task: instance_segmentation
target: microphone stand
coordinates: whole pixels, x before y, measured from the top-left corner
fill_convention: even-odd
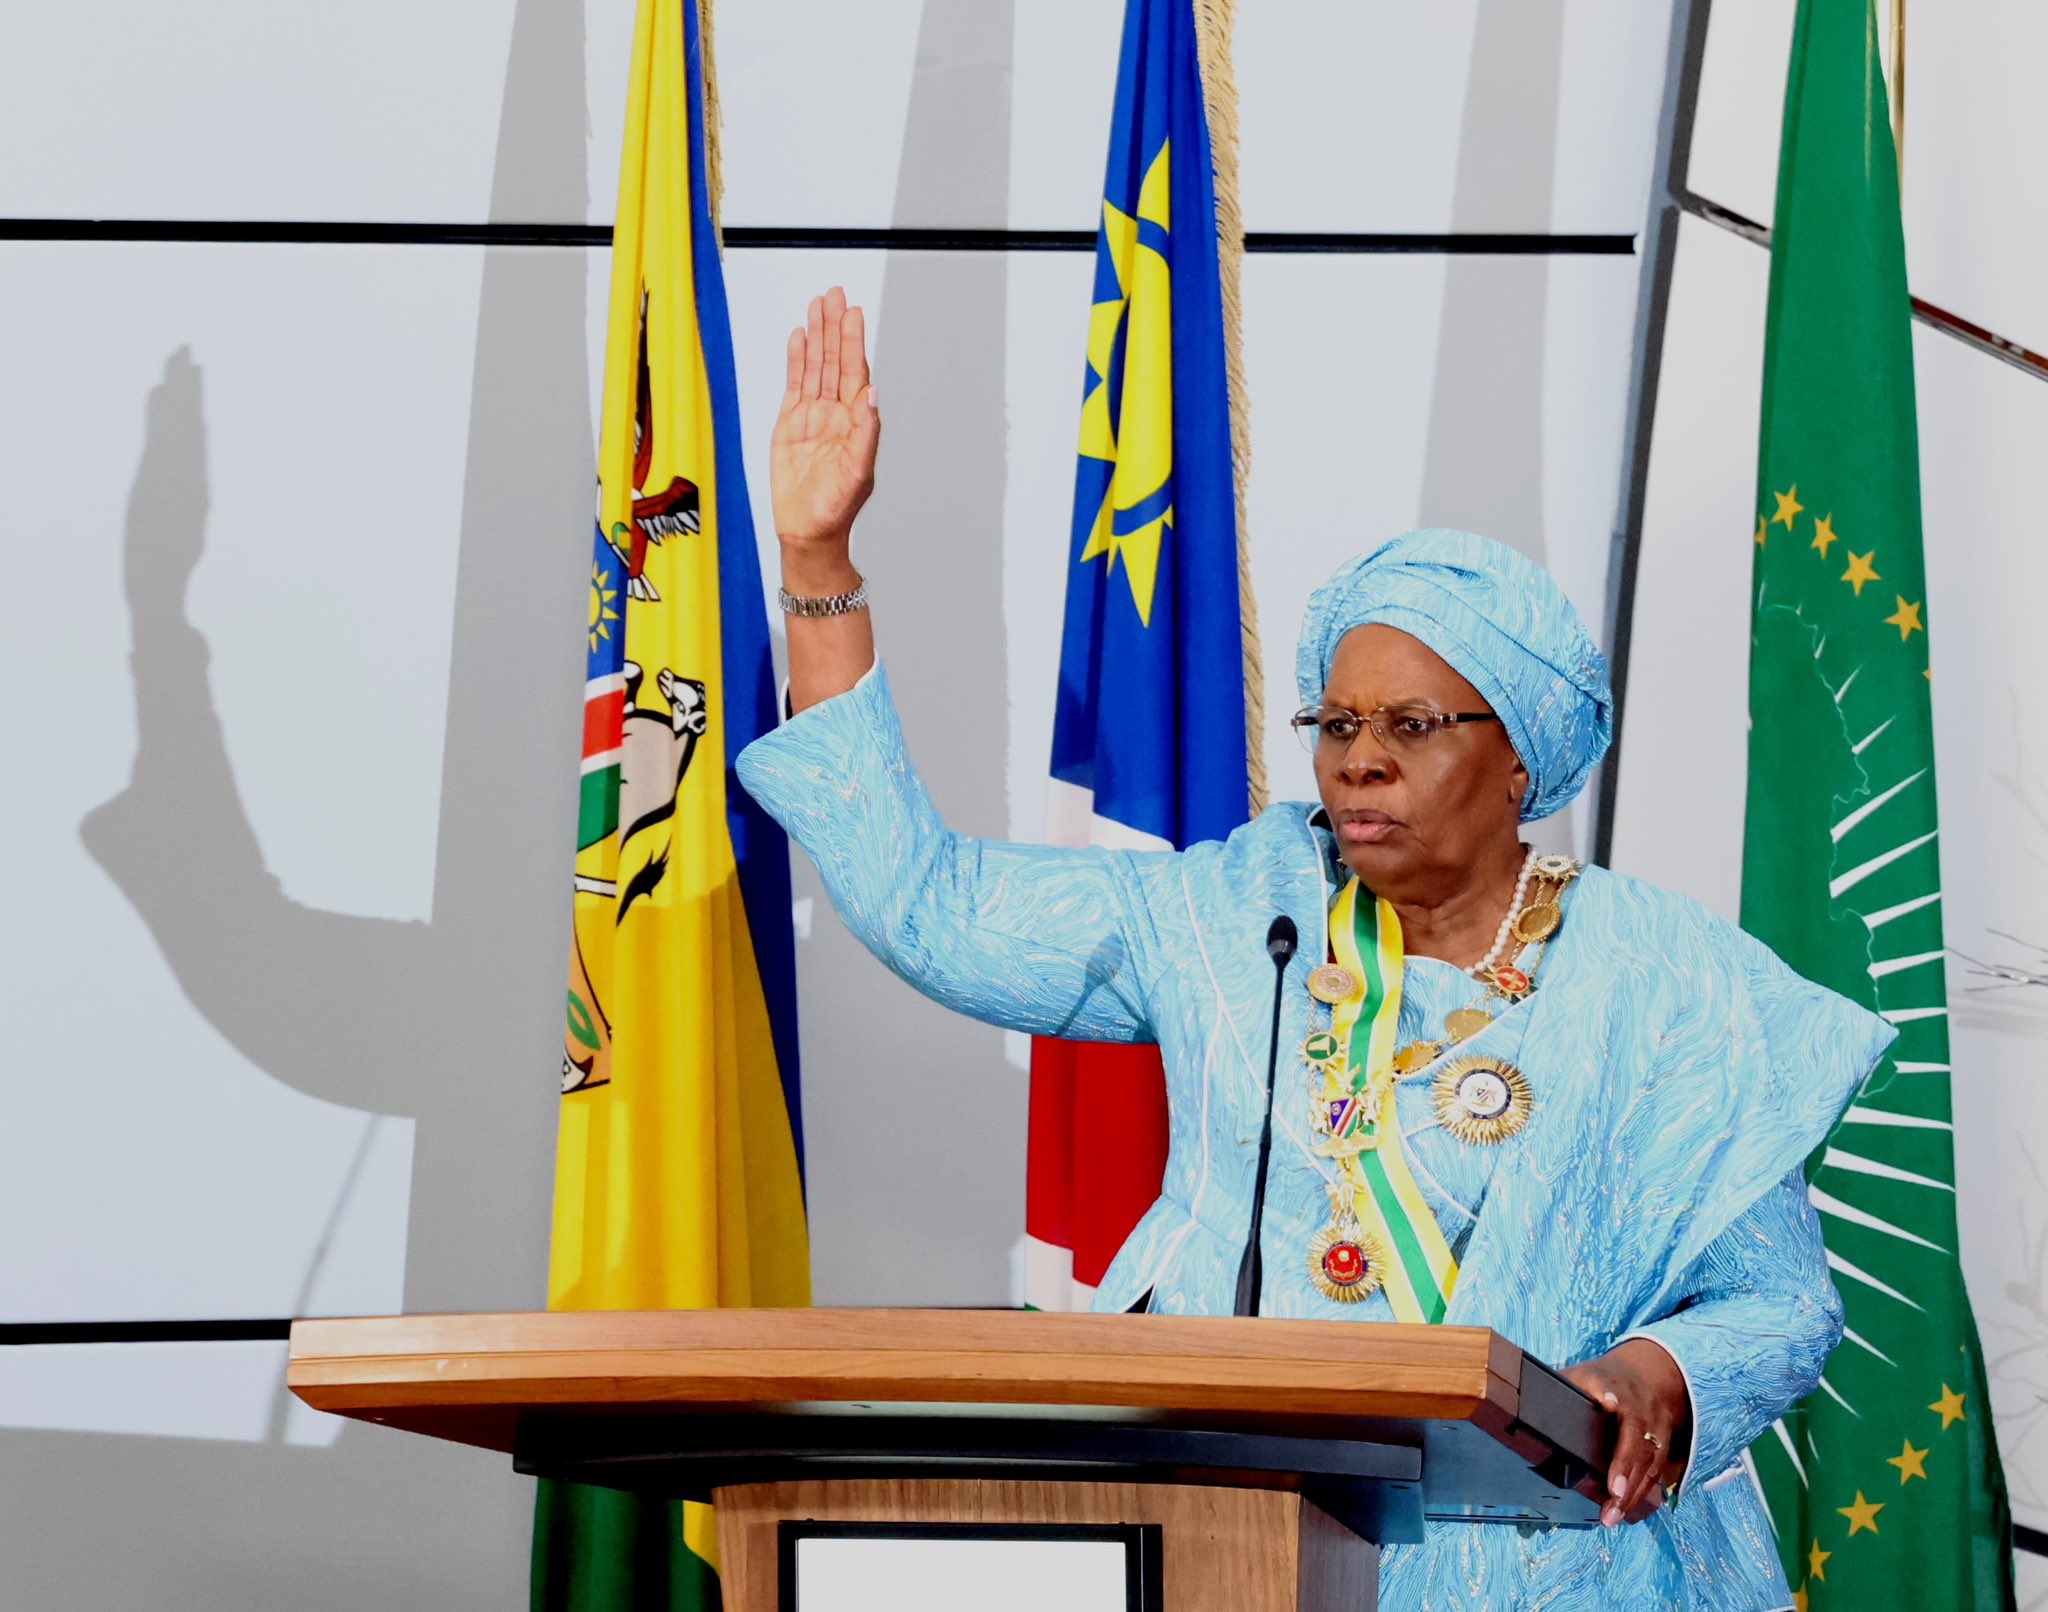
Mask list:
[[[1258,1155],[1248,1241],[1240,1265],[1233,1313],[1238,1316],[1256,1316],[1259,1312],[1259,1298],[1262,1282],[1261,1234],[1270,1162],[1277,1067],[1277,1060],[1285,971],[1298,946],[1298,930],[1293,920],[1284,914],[1275,918],[1267,935],[1266,948],[1275,965],[1275,977],[1264,1114]]]

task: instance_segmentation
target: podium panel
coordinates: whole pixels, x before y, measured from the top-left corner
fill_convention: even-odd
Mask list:
[[[1165,1485],[930,1480],[874,1481],[853,1480],[743,1486],[717,1490],[723,1602],[730,1612],[809,1612],[787,1597],[790,1530],[806,1521],[1038,1529],[1050,1535],[1079,1526],[1124,1524],[1158,1529],[1160,1602],[1142,1612],[1370,1612],[1376,1603],[1378,1549],[1310,1504],[1284,1491]]]
[[[1159,1575],[1160,1529],[1146,1525],[921,1524],[784,1520],[778,1524],[778,1602],[796,1612],[866,1612],[881,1606],[893,1612],[957,1612],[963,1589],[970,1588],[978,1612],[1158,1612],[1164,1598]]]

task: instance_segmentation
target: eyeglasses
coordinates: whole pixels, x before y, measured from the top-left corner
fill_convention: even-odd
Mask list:
[[[1346,752],[1363,728],[1369,728],[1378,742],[1391,752],[1411,754],[1423,750],[1441,729],[1456,725],[1501,720],[1494,712],[1444,713],[1422,704],[1384,705],[1363,716],[1340,707],[1322,706],[1303,709],[1290,720],[1305,749],[1313,754],[1321,748]]]

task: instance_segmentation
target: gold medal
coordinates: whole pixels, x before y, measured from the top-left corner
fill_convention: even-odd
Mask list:
[[[1417,1041],[1397,1050],[1393,1057],[1392,1066],[1397,1075],[1405,1076],[1424,1068],[1440,1054],[1444,1044],[1440,1042]]]
[[[1475,1056],[1457,1060],[1439,1073],[1433,1085],[1434,1108],[1440,1123],[1456,1140],[1473,1145],[1493,1145],[1520,1132],[1528,1122],[1534,1102],[1528,1079],[1513,1065],[1498,1058]]]
[[[1553,901],[1543,901],[1524,907],[1514,921],[1511,930],[1514,939],[1525,945],[1544,940],[1556,931],[1562,920],[1561,908]]]
[[[1342,1303],[1358,1303],[1381,1287],[1387,1254],[1382,1241],[1362,1227],[1350,1210],[1338,1209],[1331,1222],[1309,1242],[1307,1263],[1311,1282],[1325,1298]]]
[[[1312,970],[1308,980],[1308,988],[1312,996],[1325,1004],[1334,1005],[1348,1001],[1361,993],[1361,981],[1349,970],[1337,964],[1327,963]]]
[[[1445,1017],[1444,1028],[1453,1041],[1463,1041],[1476,1035],[1493,1023],[1493,1015],[1481,1007],[1469,1006],[1455,1010]]]
[[[1338,1038],[1330,1031],[1316,1031],[1306,1038],[1302,1048],[1302,1054],[1306,1062],[1315,1067],[1322,1068],[1340,1055],[1342,1048]]]
[[[1312,1126],[1322,1139],[1315,1144],[1315,1151],[1322,1156],[1339,1159],[1351,1158],[1380,1146],[1378,1120],[1391,1093],[1390,1086],[1371,1085],[1362,1091],[1345,1091],[1332,1079],[1311,1109]]]
[[[1528,995],[1533,988],[1533,982],[1530,976],[1519,968],[1504,964],[1497,964],[1490,971],[1488,977],[1490,984],[1513,1003]]]

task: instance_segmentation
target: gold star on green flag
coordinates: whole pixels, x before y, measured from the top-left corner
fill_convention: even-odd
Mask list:
[[[1902,1486],[1915,1477],[1926,1479],[1925,1460],[1930,1451],[1926,1449],[1916,1449],[1907,1438],[1901,1455],[1889,1458],[1887,1463],[1897,1468],[1901,1474],[1900,1481]]]
[[[1940,870],[1910,318],[1894,152],[1871,0],[1800,0],[1792,45],[1772,251],[1757,497],[1742,923],[1802,974],[1891,1019],[1901,1035],[1807,1170],[1848,1324],[1815,1395],[1786,1414],[1751,1450],[1798,1606],[1813,1612],[1906,1605],[1992,1611],[2013,1606],[2007,1501],[1988,1416],[1964,1411],[1985,1404],[1982,1359],[1958,1263]]]

